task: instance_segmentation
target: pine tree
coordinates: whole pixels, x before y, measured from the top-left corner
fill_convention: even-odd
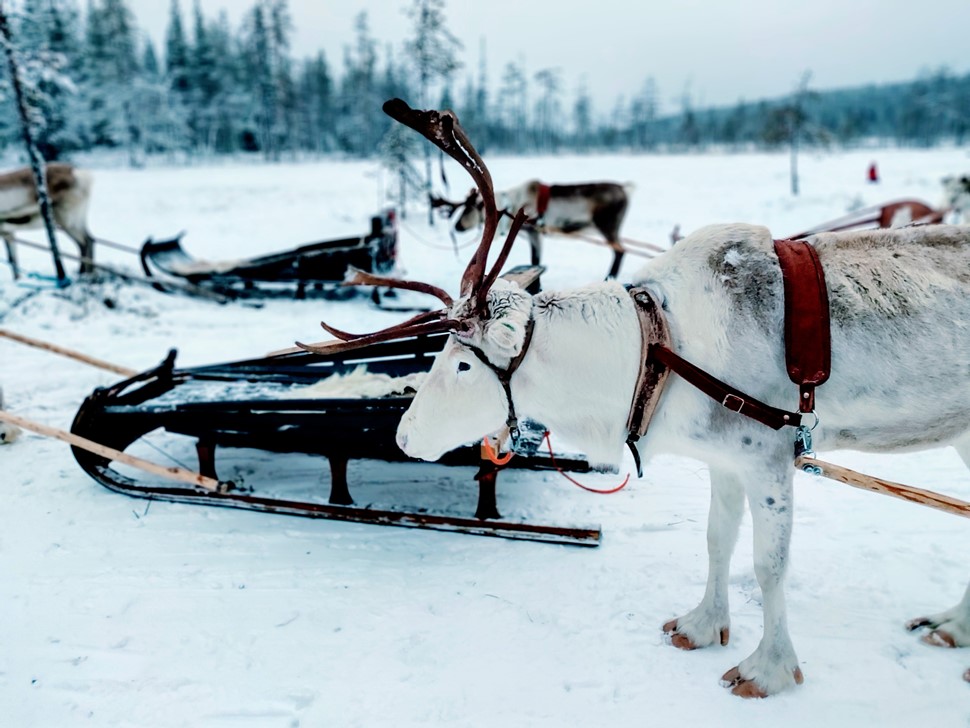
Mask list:
[[[166,33],[165,60],[166,69],[172,88],[180,93],[187,93],[191,87],[190,75],[191,77],[189,50],[185,35],[180,4],[178,0],[171,0],[169,22]]]
[[[35,182],[39,205],[47,236],[59,285],[67,285],[67,279],[56,240],[54,219],[46,178],[46,167],[43,157],[34,140],[37,132],[46,126],[41,100],[44,95],[38,82],[40,77],[50,74],[51,70],[59,65],[54,55],[44,51],[23,57],[19,57],[6,11],[0,3],[0,41],[6,61],[9,83],[12,89],[21,123],[22,137],[27,151]],[[82,272],[90,270],[90,261],[83,261]],[[28,10],[25,25],[30,27],[33,19]],[[7,249],[12,261],[16,259],[13,252]]]
[[[146,36],[143,41],[142,68],[147,78],[154,79],[160,75],[160,66],[153,42],[150,37]]]
[[[140,71],[138,62],[137,41],[133,15],[123,0],[101,0],[97,3],[89,0],[86,22],[85,75],[83,93],[90,105],[91,131],[94,143],[112,147],[127,147],[131,161],[136,161],[136,150],[141,141],[142,128],[139,120],[141,113],[134,100],[135,81]]]
[[[539,149],[545,151],[556,151],[559,144],[559,121],[561,114],[561,107],[559,98],[561,90],[561,69],[546,68],[535,73],[534,78],[540,92],[535,111],[537,144]]]
[[[418,106],[427,109],[433,85],[437,82],[447,86],[452,74],[462,66],[456,55],[463,45],[446,27],[444,13],[445,0],[412,0],[412,5],[405,11],[414,24],[414,35],[406,44],[407,53],[414,63],[418,83],[417,94]],[[425,187],[429,198],[432,189],[431,144],[426,141],[423,145],[425,162]],[[433,209],[429,206],[428,213],[428,224],[433,226],[434,218]]]
[[[23,47],[30,49],[33,62],[40,64],[35,72],[37,92],[34,102],[43,121],[34,129],[34,140],[44,158],[49,161],[57,159],[65,153],[78,149],[83,145],[79,115],[80,101],[74,84],[67,75],[67,70],[80,62],[80,40],[76,34],[77,22],[77,6],[69,0],[28,0],[23,6],[16,31]]]
[[[387,125],[379,115],[382,100],[379,95],[376,65],[376,43],[370,33],[368,16],[366,12],[360,12],[355,19],[356,41],[355,46],[345,48],[344,63],[345,69],[341,92],[341,117],[337,123],[338,134],[342,148],[355,155],[370,156],[375,152],[383,131]]]
[[[574,143],[580,151],[588,151],[592,141],[592,103],[586,83],[583,78],[576,93],[573,109]]]

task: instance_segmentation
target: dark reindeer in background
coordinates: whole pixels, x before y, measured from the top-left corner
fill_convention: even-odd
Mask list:
[[[503,215],[510,218],[515,211],[523,208],[530,221],[524,228],[529,235],[532,251],[531,263],[535,265],[540,264],[542,250],[541,233],[574,233],[592,227],[600,232],[614,252],[614,260],[606,277],[617,277],[625,250],[621,245],[619,231],[628,206],[628,192],[633,186],[609,182],[599,182],[547,185],[535,179],[496,194],[498,208]],[[460,210],[455,220],[454,229],[461,232],[482,226],[484,218],[483,200],[479,191],[474,188],[463,202],[453,202],[437,197],[431,197],[431,207],[441,209],[449,218]]]

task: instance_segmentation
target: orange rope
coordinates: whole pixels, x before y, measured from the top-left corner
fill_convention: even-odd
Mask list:
[[[504,457],[499,458],[497,453],[491,446],[488,436],[483,439],[482,447],[485,457],[492,463],[499,466],[506,465],[513,457],[514,453],[510,450]]]
[[[575,485],[587,491],[598,494],[610,494],[618,492],[628,484],[631,474],[629,473],[620,485],[614,488],[603,490],[593,488],[585,485],[579,482],[568,475],[557,465],[554,457],[550,437],[550,433],[547,429],[544,434],[548,449],[550,458],[555,469],[565,478]]]

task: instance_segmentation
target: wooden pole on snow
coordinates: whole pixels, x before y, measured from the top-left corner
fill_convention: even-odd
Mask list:
[[[970,518],[970,503],[942,494],[865,475],[852,470],[802,455],[795,459],[794,464],[797,469],[802,470],[804,466],[820,469],[819,475],[854,487],[879,493],[965,517]]]
[[[67,357],[95,367],[114,372],[123,376],[130,377],[138,373],[136,370],[113,364],[61,346],[15,333],[6,329],[0,328],[0,336],[20,343]]]
[[[159,476],[196,486],[212,492],[227,492],[229,484],[180,467],[166,467],[132,456],[120,451],[66,431],[43,425],[0,409],[0,421],[16,425],[23,429],[60,440],[78,448]]]

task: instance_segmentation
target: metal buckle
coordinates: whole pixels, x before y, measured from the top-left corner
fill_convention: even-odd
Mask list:
[[[744,399],[734,394],[728,393],[724,398],[721,404],[726,408],[737,413],[740,413],[745,403]],[[737,402],[737,407],[733,406],[733,402]]]

